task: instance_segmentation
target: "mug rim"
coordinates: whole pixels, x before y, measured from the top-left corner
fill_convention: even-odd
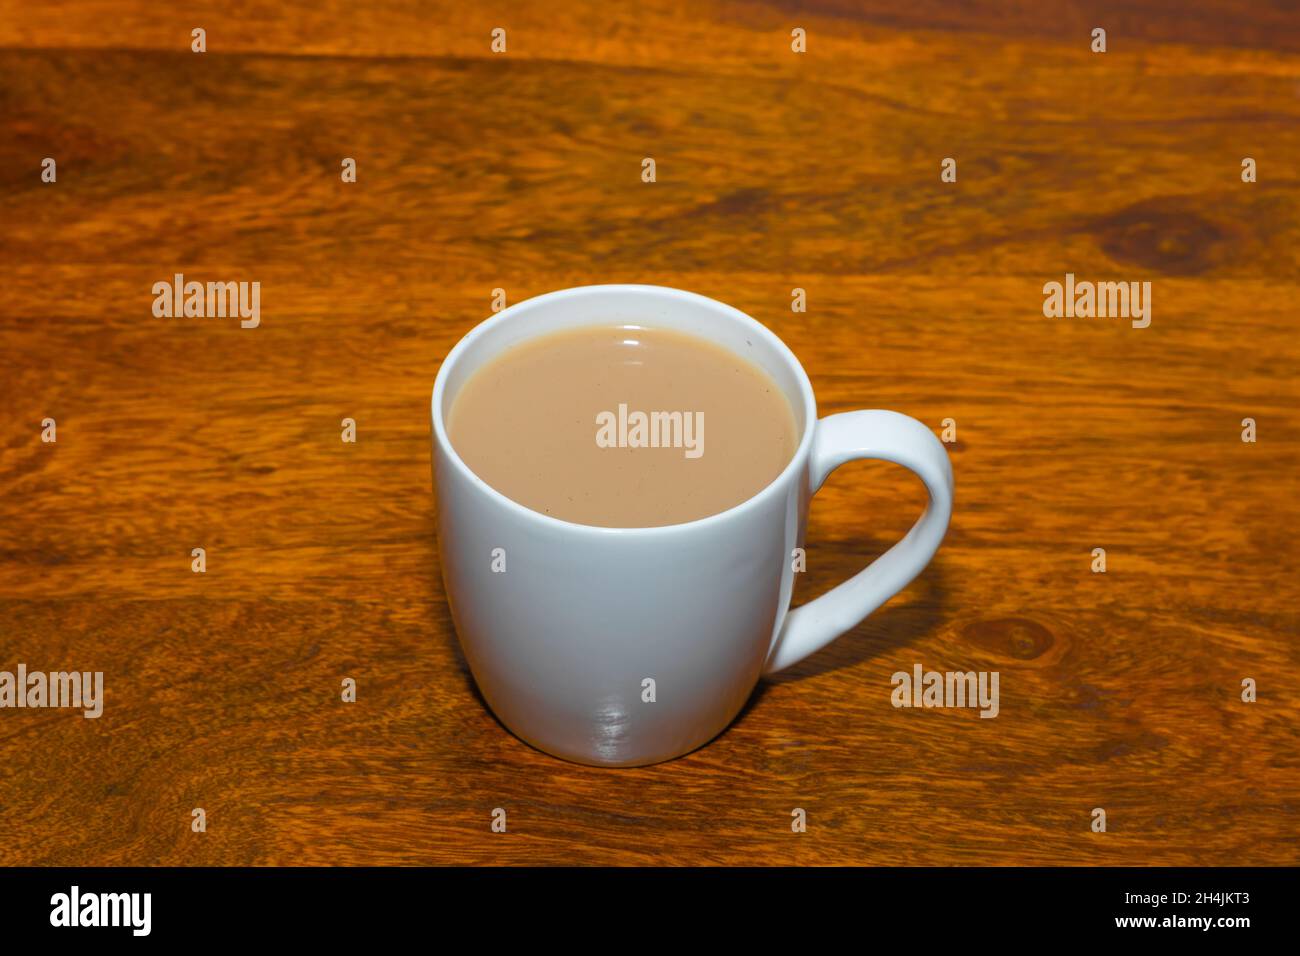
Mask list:
[[[431,415],[435,439],[455,470],[483,491],[498,504],[520,517],[558,528],[616,536],[684,533],[740,516],[746,510],[755,510],[780,491],[805,464],[809,456],[817,417],[815,397],[807,373],[790,348],[769,328],[735,307],[701,294],[668,286],[614,283],[577,286],[548,292],[522,300],[483,320],[463,336],[444,357],[435,379],[431,397]],[[518,314],[545,303],[599,293],[654,295],[686,300],[701,304],[746,327],[770,345],[794,373],[804,412],[802,434],[790,461],[774,479],[750,497],[722,511],[686,522],[654,526],[608,527],[569,521],[536,511],[499,492],[470,468],[455,449],[447,433],[441,408],[450,371],[473,342]],[[526,341],[549,334],[542,332]]]

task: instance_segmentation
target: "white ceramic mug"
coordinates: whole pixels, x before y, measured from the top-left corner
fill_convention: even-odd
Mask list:
[[[641,766],[685,754],[719,734],[737,714],[761,677],[794,664],[848,631],[911,581],[929,562],[946,532],[952,508],[952,471],[946,451],[929,428],[895,411],[859,410],[818,419],[809,377],[789,349],[766,327],[730,306],[690,292],[646,285],[599,285],[562,290],[520,302],[479,324],[450,351],[438,373],[432,395],[432,439],[442,573],[461,647],[484,698],[501,721],[521,739],[553,755],[590,765]],[[751,498],[713,516],[675,525],[646,528],[607,528],[575,524],[530,510],[491,488],[468,468],[449,442],[445,417],[461,385],[490,359],[514,344],[566,328],[604,324],[670,328],[712,340],[761,367],[783,388],[801,436],[793,459],[775,480]],[[803,543],[809,501],[831,471],[844,462],[867,458],[891,460],[916,472],[930,493],[926,511],[901,541],[854,577],[792,611],[793,551]],[[654,701],[643,700],[648,679],[654,681]],[[505,571],[493,570],[494,555],[505,557]]]

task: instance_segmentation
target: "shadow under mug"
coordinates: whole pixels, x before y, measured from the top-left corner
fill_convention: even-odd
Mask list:
[[[945,534],[951,514],[953,478],[946,450],[928,427],[897,412],[867,409],[818,418],[810,381],[795,356],[772,332],[744,313],[704,296],[663,286],[595,285],[553,292],[515,304],[476,326],[449,352],[437,375],[432,394],[432,459],[438,503],[439,550],[444,582],[461,647],[482,695],[500,720],[521,739],[555,756],[590,765],[639,766],[674,758],[701,746],[728,726],[763,675],[789,667],[851,629],[907,584],[928,564]],[[718,514],[681,524],[647,528],[606,528],[575,524],[530,510],[497,492],[471,471],[449,442],[445,417],[459,389],[484,363],[520,342],[568,328],[622,324],[672,329],[712,341],[765,369],[790,401],[800,438],[795,455],[777,478],[756,495]],[[856,575],[798,609],[789,610],[794,581],[792,551],[802,546],[810,499],[833,469],[849,460],[886,459],[915,471],[927,488],[930,503],[904,539]]]

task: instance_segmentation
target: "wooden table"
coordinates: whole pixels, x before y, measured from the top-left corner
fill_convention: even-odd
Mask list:
[[[771,4],[540,4],[468,10],[458,3],[171,5],[76,0],[41,6],[0,1],[0,279],[0,669],[104,671],[107,695],[99,720],[65,710],[0,709],[0,864],[1227,864],[1300,862],[1300,706],[1297,702],[1297,280],[1300,275],[1300,14],[1283,4],[1103,2],[1092,19],[1076,4],[822,3],[814,15]],[[909,589],[834,646],[763,686],[730,729],[691,756],[651,768],[606,771],[561,762],[520,743],[484,709],[456,644],[440,577],[429,464],[428,395],[441,358],[504,290],[508,302],[566,286],[615,280],[670,284],[726,300],[772,327],[805,363],[824,413],[879,406],[955,427],[956,516],[938,559]],[[799,604],[856,571],[904,533],[924,503],[920,482],[894,466],[858,463],[837,471],[813,505]],[[924,668],[1000,672],[1001,713],[893,708],[891,674]],[[1043,316],[1043,285],[1069,273],[1084,281],[1151,281],[1152,322]],[[154,317],[151,287],[173,277],[261,283],[261,321]],[[1108,29],[1106,54],[1089,50],[1096,26]],[[940,181],[943,158],[957,159],[957,182]],[[791,289],[806,289],[807,312],[791,312]],[[1258,182],[1241,181],[1242,158],[1257,161]],[[496,807],[507,809],[507,833],[489,830]],[[807,811],[807,833],[791,832],[792,809]],[[192,28],[206,29],[206,53],[191,52]],[[341,442],[342,419],[356,419],[357,442]],[[491,52],[493,28],[506,28],[506,53]],[[43,158],[56,159],[57,182],[41,182]],[[192,548],[206,549],[206,573],[192,572]]]

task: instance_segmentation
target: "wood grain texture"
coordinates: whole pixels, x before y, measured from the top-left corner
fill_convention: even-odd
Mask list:
[[[1300,16],[1292,4],[1153,0],[1119,3],[868,3],[452,4],[159,4],[75,0],[32,6],[0,0],[0,668],[104,670],[108,699],[98,721],[57,710],[0,710],[0,864],[736,863],[741,864],[1295,864],[1299,861],[1297,306],[1300,271]],[[933,425],[955,418],[956,516],[938,559],[908,590],[827,650],[761,686],[736,723],[702,750],[658,767],[612,771],[561,763],[514,739],[483,706],[456,645],[440,578],[429,467],[428,394],[442,355],[485,315],[495,286],[510,299],[605,280],[663,283],[721,298],[768,324],[803,360],[826,412],[893,407]],[[901,536],[924,504],[920,482],[884,463],[840,469],[813,503],[799,604],[850,575]],[[1001,672],[1001,714],[892,708],[890,674],[923,666]],[[1083,279],[1152,281],[1152,324],[1042,317],[1042,285],[1069,272]],[[262,323],[153,317],[151,285],[172,276],[262,282]],[[1089,52],[1091,27],[1108,27],[1109,53]],[[508,54],[490,54],[492,27],[508,29]],[[489,833],[492,808],[508,809],[509,833]],[[358,183],[340,183],[341,157],[357,158]],[[193,26],[207,29],[209,53],[188,51]],[[792,27],[808,30],[809,53],[790,53]],[[192,547],[208,549],[208,573],[190,572]],[[58,159],[58,183],[40,183],[43,157]],[[339,441],[341,418],[359,422],[355,446]],[[958,183],[939,182],[945,156],[958,158]],[[1108,573],[1090,573],[1092,548],[1107,548]],[[790,833],[791,808],[808,811],[808,833]],[[642,157],[657,159],[658,183],[640,182]],[[1090,832],[1092,808],[1108,810],[1108,833]],[[1240,182],[1244,156],[1258,161],[1259,183]],[[793,287],[807,289],[808,313],[789,311]],[[1258,443],[1239,440],[1244,416],[1258,420]],[[357,703],[339,702],[345,676],[359,681]],[[1258,703],[1240,702],[1242,678],[1258,681]],[[44,417],[58,420],[57,444],[39,440]],[[190,808],[202,806],[209,831],[191,833]]]

